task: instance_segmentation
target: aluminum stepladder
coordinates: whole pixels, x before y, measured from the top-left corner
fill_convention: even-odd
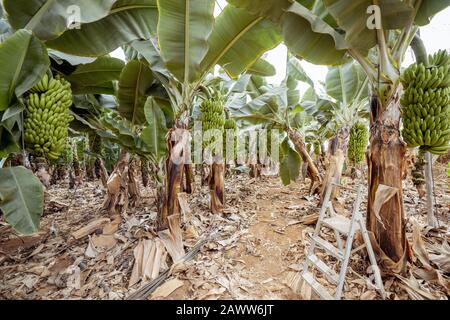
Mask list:
[[[340,300],[341,298],[349,261],[351,255],[360,250],[366,248],[369,258],[375,282],[375,286],[384,300],[386,295],[380,273],[365,224],[362,214],[359,209],[362,199],[362,186],[358,187],[351,220],[341,215],[335,213],[330,199],[333,187],[343,187],[339,184],[333,183],[327,187],[322,207],[321,208],[312,241],[303,267],[302,278],[321,299],[328,300]],[[317,247],[321,249],[338,260],[341,264],[339,275],[323,261],[318,258],[314,253]],[[329,293],[314,277],[310,267],[314,267],[318,271],[324,274],[326,279],[337,286],[334,296]],[[319,236],[323,227],[333,230],[336,239],[337,247]],[[361,246],[352,250],[353,241],[357,231],[360,231],[364,242]],[[344,248],[342,244],[342,235],[348,238]]]

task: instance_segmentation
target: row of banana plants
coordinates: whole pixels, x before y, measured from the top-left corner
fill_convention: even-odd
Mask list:
[[[370,149],[368,153],[369,187],[367,226],[392,265],[399,270],[405,268],[408,248],[405,232],[402,186],[406,146],[400,135],[400,98],[403,89],[400,79],[400,68],[406,52],[419,28],[429,23],[434,15],[449,6],[450,0],[395,0],[389,1],[355,0],[266,0],[231,0],[218,16],[214,16],[215,0],[139,0],[75,1],[81,15],[73,27],[73,12],[66,10],[74,1],[27,0],[4,0],[0,31],[0,60],[6,64],[0,71],[0,151],[2,157],[23,150],[23,111],[27,93],[50,71],[70,81],[74,98],[71,111],[75,119],[71,125],[72,132],[93,132],[102,138],[119,144],[123,149],[118,165],[108,181],[126,171],[134,154],[152,163],[152,175],[158,183],[159,228],[168,227],[168,217],[180,211],[177,195],[191,170],[183,155],[196,109],[208,96],[203,89],[215,81],[211,75],[218,64],[234,82],[234,88],[226,91],[226,107],[231,116],[239,121],[241,127],[256,126],[280,129],[282,138],[280,172],[283,182],[287,183],[298,176],[301,159],[306,164],[312,191],[323,189],[333,177],[338,177],[345,157],[350,129],[357,121],[370,118]],[[295,58],[289,58],[286,79],[278,86],[267,84],[261,75],[272,75],[273,69],[260,56],[281,43],[285,43],[294,57],[316,64],[334,66],[328,73],[325,93],[318,92]],[[307,141],[312,122],[326,139],[334,136],[332,169],[322,178],[308,150]],[[11,216],[18,216],[17,201],[2,200],[1,209],[13,226],[19,225]],[[386,186],[395,192],[381,203],[379,210],[374,209],[379,186]],[[120,46],[127,54],[127,64],[108,55]],[[19,168],[6,168],[3,181],[18,181],[17,176]],[[18,229],[29,232],[36,230],[39,213],[26,217],[31,227]],[[298,81],[309,83],[311,87],[301,99],[297,89]],[[30,205],[31,198],[24,197],[22,206],[41,212],[42,207]],[[36,182],[28,173],[28,180],[38,189]],[[133,176],[129,174],[125,178],[133,185]],[[116,197],[113,192],[107,191],[110,198]],[[366,98],[370,109],[364,108]],[[104,203],[114,204],[113,198]],[[111,95],[116,97],[108,102]]]

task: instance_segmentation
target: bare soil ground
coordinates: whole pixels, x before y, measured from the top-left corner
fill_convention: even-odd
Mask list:
[[[216,238],[207,242],[193,259],[173,267],[164,282],[154,291],[141,297],[151,299],[316,299],[306,285],[294,292],[291,287],[301,270],[315,223],[314,217],[319,211],[317,197],[308,196],[308,183],[299,182],[283,187],[278,177],[266,177],[251,179],[244,174],[226,178],[227,207],[223,216],[213,215],[208,210],[209,197],[207,188],[197,185],[194,194],[187,196],[191,212],[181,219],[186,252],[201,239],[212,233]],[[142,199],[140,204],[120,217],[111,217],[100,212],[104,191],[99,182],[85,182],[74,190],[68,190],[66,182],[48,189],[45,212],[39,234],[27,237],[19,236],[4,223],[0,222],[0,299],[126,299],[130,294],[143,287],[172,264],[170,254],[162,254],[155,273],[134,277],[133,270],[136,266],[136,247],[146,239],[156,239],[154,196],[153,188],[141,188]],[[384,275],[385,287],[390,299],[447,299],[450,294],[450,233],[449,228],[450,194],[444,165],[436,164],[435,171],[437,204],[439,215],[440,228],[430,230],[425,223],[426,200],[421,200],[409,179],[405,180],[405,210],[407,217],[407,235],[415,254],[415,262],[409,266],[407,277]],[[344,288],[344,299],[380,299],[379,295],[363,276],[368,266],[365,256],[355,253],[350,262],[350,268]],[[340,214],[348,215],[352,208],[354,196],[351,191],[343,191],[333,205]],[[345,177],[342,184],[352,187],[357,182]],[[336,267],[336,262],[324,255],[320,257]],[[318,281],[331,288],[318,273]],[[93,228],[87,232],[85,226],[93,222]],[[365,201],[361,210],[365,211]]]

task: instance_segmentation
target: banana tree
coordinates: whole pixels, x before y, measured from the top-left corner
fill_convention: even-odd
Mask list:
[[[129,46],[136,50],[147,62],[155,78],[162,83],[168,95],[171,107],[176,119],[168,137],[168,149],[169,155],[166,164],[166,178],[164,191],[160,193],[163,199],[160,211],[160,219],[162,227],[167,226],[167,216],[179,212],[177,197],[185,161],[181,155],[187,140],[189,110],[203,80],[216,64],[222,65],[231,77],[236,77],[256,62],[264,52],[276,46],[281,40],[281,36],[273,23],[234,7],[228,5],[218,17],[214,19],[214,1],[206,0],[193,2],[179,1],[125,0],[105,2],[103,7],[83,1],[79,1],[85,10],[95,9],[90,20],[84,17],[77,28],[69,29],[59,25],[46,33],[41,30],[43,16],[48,15],[57,17],[67,22],[67,17],[50,2],[34,0],[29,4],[15,5],[14,1],[9,1],[6,7],[10,20],[16,28],[30,26],[49,48],[71,55],[96,57],[104,55],[121,46]],[[111,32],[117,36],[110,37]]]
[[[228,107],[233,118],[244,121],[250,125],[256,125],[271,130],[281,130],[284,134],[285,138],[281,145],[280,176],[284,184],[288,184],[292,181],[296,180],[299,174],[301,159],[307,164],[311,179],[311,192],[319,186],[320,178],[317,167],[311,157],[304,142],[304,135],[301,134],[303,128],[307,122],[313,121],[312,117],[305,114],[303,109],[299,104],[299,93],[297,89],[298,80],[313,84],[312,80],[306,76],[298,61],[294,58],[290,58],[288,65],[288,70],[286,78],[280,86],[270,85],[262,78],[257,76],[252,76],[248,84],[248,93],[251,98],[250,101],[243,104],[235,103]]]
[[[340,181],[345,160],[346,160],[350,130],[352,126],[361,121],[365,122],[369,118],[368,101],[367,95],[368,83],[367,78],[356,63],[352,62],[339,66],[330,68],[326,76],[325,87],[325,95],[318,93],[311,87],[311,94],[304,98],[301,104],[307,112],[314,116],[322,124],[322,130],[331,134],[333,138],[330,142],[328,165],[327,172],[324,179],[321,190],[321,199],[323,199],[326,187],[333,181]],[[336,187],[333,191],[334,198],[337,194]]]
[[[434,15],[450,5],[450,0],[395,0],[391,1],[371,0],[321,0],[311,1],[269,0],[262,5],[258,0],[228,0],[229,3],[277,23],[282,32],[284,41],[294,55],[316,64],[331,65],[341,64],[349,58],[353,58],[361,65],[369,80],[371,115],[371,134],[368,161],[369,170],[368,181],[369,186],[367,224],[368,228],[374,235],[377,243],[386,256],[384,266],[388,266],[396,271],[404,271],[408,254],[408,246],[405,233],[405,219],[403,205],[402,181],[405,168],[405,154],[406,148],[399,131],[401,117],[399,103],[402,88],[399,79],[399,70],[407,49],[419,27],[428,24]]]

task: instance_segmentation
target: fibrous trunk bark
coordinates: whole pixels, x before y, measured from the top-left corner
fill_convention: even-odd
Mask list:
[[[177,196],[181,189],[186,154],[184,153],[187,149],[189,141],[189,131],[183,127],[171,129],[168,134],[168,138],[167,142],[168,146],[168,157],[165,164],[166,170],[166,175],[164,185],[160,186],[158,190],[158,197],[163,197],[158,199],[159,204],[158,221],[158,230],[168,229],[168,216],[180,213],[180,208]]]
[[[303,161],[308,164],[307,173],[311,180],[310,193],[315,193],[320,186],[321,180],[318,169],[310,155],[307,151],[305,144],[302,139],[300,135],[296,130],[288,129],[287,131],[289,138],[293,143],[297,152],[299,153]]]
[[[217,214],[222,213],[224,208],[225,202],[224,179],[224,164],[216,161],[211,165],[211,172],[209,181],[210,195],[210,199],[211,209],[212,213]]]
[[[193,193],[194,179],[193,167],[192,164],[185,164],[184,167],[184,192],[191,194]]]
[[[402,184],[405,174],[405,162],[406,144],[402,141],[399,128],[400,120],[400,109],[399,102],[401,91],[400,86],[393,90],[388,100],[383,104],[378,96],[371,96],[371,128],[370,147],[367,155],[368,169],[368,186],[367,227],[374,235],[379,248],[391,261],[382,264],[382,266],[396,272],[404,272],[406,265],[406,260],[409,247],[406,239]]]
[[[128,207],[132,207],[138,205],[140,200],[140,193],[138,187],[136,176],[137,176],[137,167],[134,160],[130,162],[130,155],[127,151],[122,150],[119,160],[107,181],[107,193],[102,208],[112,215],[121,214],[126,214]]]
[[[339,184],[342,174],[343,168],[347,153],[349,137],[349,126],[343,126],[332,140],[331,146],[329,154],[328,168],[321,187],[321,197],[320,204],[322,204],[324,199],[326,189],[328,185],[334,182]],[[338,196],[338,192],[339,188],[333,187],[331,196],[333,200]]]

